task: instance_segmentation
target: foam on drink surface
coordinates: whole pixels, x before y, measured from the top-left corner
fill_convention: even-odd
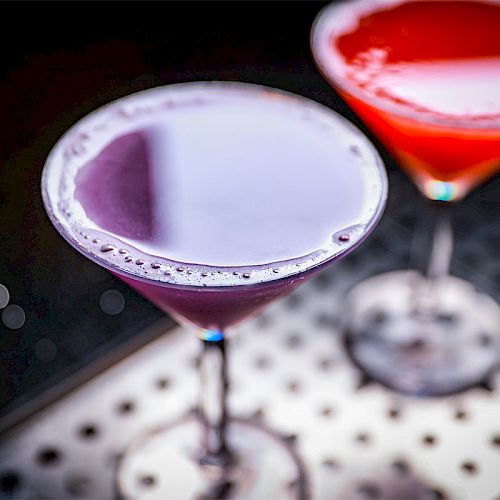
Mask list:
[[[370,2],[354,1],[347,5],[333,6],[321,22],[315,36],[315,50],[328,75],[342,84],[353,85],[367,98],[382,100],[403,110],[426,114],[431,117],[455,120],[459,123],[500,119],[500,102],[498,90],[500,83],[500,41],[498,34],[500,23],[500,3],[496,0],[475,1],[467,0],[432,0],[428,1],[374,0]]]
[[[48,159],[44,196],[50,201],[59,224],[65,225],[64,234],[91,258],[112,269],[144,278],[182,285],[227,286],[274,280],[299,273],[345,251],[361,239],[379,214],[385,193],[385,184],[377,156],[369,142],[355,129],[329,111],[313,102],[251,86],[206,84],[191,84],[147,91],[115,102],[90,115],[72,128],[61,140]]]

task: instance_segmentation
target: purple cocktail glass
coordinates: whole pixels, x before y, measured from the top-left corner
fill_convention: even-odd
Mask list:
[[[136,498],[153,484],[139,481],[136,474],[153,463],[163,463],[169,481],[155,482],[153,492],[162,498],[201,497],[278,498],[294,480],[299,498],[308,494],[299,460],[276,435],[256,424],[228,417],[226,405],[227,385],[225,337],[228,329],[287,293],[325,266],[357,247],[375,226],[382,213],[387,193],[385,170],[375,149],[356,128],[331,110],[305,98],[261,86],[223,82],[201,82],[161,87],[122,98],[92,113],[72,127],[55,146],[46,163],[41,187],[47,212],[57,229],[78,251],[110,271],[188,327],[195,327],[204,346],[201,360],[202,396],[198,414],[159,428],[135,439],[118,467],[117,482],[121,496]]]

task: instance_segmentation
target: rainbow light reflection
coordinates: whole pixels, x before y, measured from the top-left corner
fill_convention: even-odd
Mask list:
[[[433,200],[446,201],[451,201],[457,198],[459,194],[459,190],[457,185],[453,183],[435,180],[430,180],[425,183],[424,194],[429,198]]]
[[[200,331],[199,336],[202,340],[212,342],[220,341],[224,338],[224,334],[221,332],[217,330],[204,329]]]

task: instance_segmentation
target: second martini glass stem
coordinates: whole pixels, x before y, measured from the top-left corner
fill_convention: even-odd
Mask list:
[[[448,202],[442,202],[437,205],[433,206],[433,219],[435,220],[434,231],[431,250],[427,264],[426,273],[427,278],[433,280],[449,274],[450,265],[453,251],[453,233],[451,212],[452,208]]]
[[[213,340],[203,340],[203,349],[200,368],[201,380],[200,415],[202,426],[202,454],[201,459],[202,463],[222,468],[227,467],[231,461],[232,455],[227,444],[227,427],[228,423],[227,406],[228,383],[227,376],[226,345],[224,337],[220,332],[218,336],[212,332],[208,332]]]

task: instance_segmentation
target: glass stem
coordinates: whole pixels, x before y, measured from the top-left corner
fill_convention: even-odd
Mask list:
[[[228,391],[226,349],[224,335],[219,333],[215,340],[203,340],[203,349],[200,368],[201,380],[200,417],[202,424],[202,463],[220,467],[227,467],[232,457],[227,442],[226,435],[228,422],[227,407],[227,395]],[[210,337],[214,338],[214,332],[210,331]]]
[[[433,210],[431,215],[434,221],[434,232],[432,240],[432,245],[425,273],[426,277],[432,280],[449,274],[450,267],[453,250],[453,236],[452,219],[451,215],[452,207],[449,202],[440,202],[432,206]]]

